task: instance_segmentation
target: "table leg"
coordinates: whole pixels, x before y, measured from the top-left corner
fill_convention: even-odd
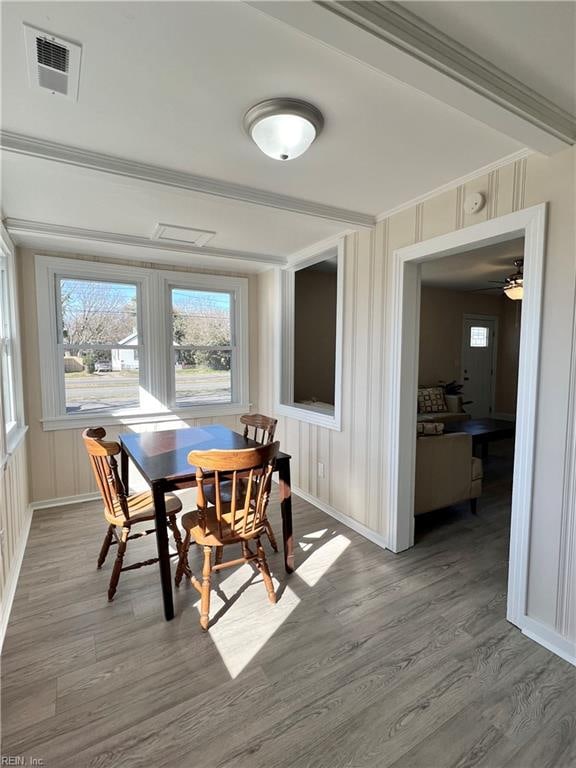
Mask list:
[[[284,558],[285,569],[287,573],[292,573],[294,569],[294,550],[292,516],[291,491],[290,462],[288,458],[278,461],[279,482],[281,506]]]
[[[162,590],[165,619],[168,621],[174,618],[174,611],[172,589],[167,522],[165,500],[165,491],[162,483],[156,483],[152,485],[152,490],[155,513],[156,535],[160,575]]]
[[[121,479],[126,495],[129,495],[129,458],[127,453],[123,447],[120,454],[121,468]]]

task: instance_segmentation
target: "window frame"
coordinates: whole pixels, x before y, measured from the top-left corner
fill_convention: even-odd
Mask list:
[[[196,418],[243,413],[249,408],[248,387],[248,279],[119,265],[36,254],[36,287],[42,399],[42,424],[45,431],[104,425],[179,421],[184,418]],[[139,407],[93,412],[66,414],[65,407],[64,373],[60,361],[63,350],[58,338],[57,278],[84,279],[133,284],[137,286],[140,381],[141,402]],[[171,367],[167,365],[172,355],[170,284],[176,282],[182,287],[194,286],[200,290],[226,290],[234,295],[234,318],[239,348],[233,402],[190,406],[179,408],[173,406],[171,396]]]
[[[281,310],[277,333],[277,347],[275,400],[276,412],[281,415],[338,431],[342,430],[342,373],[344,298],[344,264],[345,236],[338,237],[315,246],[301,253],[286,267],[277,269],[277,302]],[[294,322],[295,300],[295,273],[304,268],[325,260],[329,255],[337,255],[337,287],[334,414],[330,415],[316,410],[311,406],[294,403],[293,399],[294,379]]]
[[[142,284],[134,279],[128,280],[116,278],[103,278],[100,269],[98,278],[63,275],[56,273],[54,275],[56,335],[58,343],[58,385],[59,402],[63,415],[70,416],[66,411],[65,373],[64,368],[59,362],[63,357],[68,343],[58,337],[63,324],[61,301],[61,288],[60,281],[68,279],[111,284],[132,285],[136,288],[136,303],[137,307],[136,322],[137,345],[123,347],[119,345],[88,343],[83,345],[84,349],[96,351],[109,348],[111,352],[115,349],[136,349],[138,353],[139,365],[138,369],[139,373],[140,404],[136,407],[118,409],[122,414],[129,415],[139,413],[146,398],[144,393],[149,392],[149,362],[146,355],[146,349],[142,355],[144,345],[143,340],[144,336],[142,322]],[[87,411],[81,415],[88,415],[109,414],[107,410],[95,411]],[[144,360],[144,365],[140,365],[140,360]]]
[[[223,407],[227,413],[244,413],[248,406],[248,318],[247,314],[248,300],[248,279],[225,276],[162,271],[164,302],[167,308],[165,333],[166,345],[166,370],[169,371],[166,394],[166,401],[174,411],[205,409],[220,411]],[[228,293],[231,297],[231,352],[231,403],[210,403],[180,408],[175,403],[175,372],[173,354],[172,301],[171,291],[175,288],[208,292]]]
[[[3,224],[0,224],[0,268],[5,276],[5,312],[2,316],[6,323],[6,337],[3,336],[4,330],[0,328],[0,343],[9,345],[9,354],[11,361],[11,369],[9,375],[13,416],[9,429],[5,420],[3,390],[3,383],[4,377],[0,369],[0,468],[4,466],[23,438],[27,429],[24,420],[24,413],[22,375],[22,364],[18,307],[15,249]],[[0,353],[0,366],[3,366],[3,355]]]

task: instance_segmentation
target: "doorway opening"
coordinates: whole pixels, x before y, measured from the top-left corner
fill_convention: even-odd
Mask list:
[[[461,568],[468,574],[484,573],[498,594],[505,594],[507,573],[514,458],[514,443],[522,298],[511,298],[505,291],[516,269],[515,263],[523,259],[524,239],[519,238],[427,261],[420,268],[420,313],[418,371],[418,401],[415,480],[414,486],[415,546],[430,545],[436,541],[463,558]]]
[[[519,340],[516,415],[507,599],[507,619],[521,628],[525,627],[529,540],[530,532],[537,386],[539,365],[542,285],[546,205],[539,205],[397,250],[393,254],[390,268],[392,292],[389,305],[389,341],[392,357],[388,385],[388,427],[386,436],[389,442],[388,481],[389,528],[388,547],[397,553],[414,545],[414,529],[417,413],[420,339],[420,303],[424,265],[436,260],[446,266],[448,257],[523,239],[525,279],[522,288],[522,320]],[[449,384],[462,385],[457,374]],[[479,341],[484,332],[477,332],[475,336]]]

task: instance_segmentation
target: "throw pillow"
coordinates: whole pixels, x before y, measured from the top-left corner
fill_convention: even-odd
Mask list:
[[[435,413],[444,412],[448,410],[445,398],[443,387],[428,387],[426,388],[419,388],[418,393],[418,411],[421,413]]]

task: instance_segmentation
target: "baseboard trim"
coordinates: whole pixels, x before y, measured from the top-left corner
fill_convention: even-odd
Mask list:
[[[570,641],[563,637],[556,631],[550,628],[538,621],[530,617],[524,616],[519,623],[521,631],[525,636],[534,641],[561,658],[576,667],[576,643]]]
[[[297,487],[292,486],[292,492],[296,495],[324,512],[383,549],[388,549],[387,542],[383,536],[345,514],[337,510],[332,506],[303,490]]]
[[[99,492],[91,492],[93,493],[78,494],[80,495],[49,499],[36,501],[31,503],[30,506],[33,511],[49,509],[55,507],[72,505],[90,502],[101,498]]]
[[[0,609],[0,653],[2,649],[18,582],[20,572],[28,539],[33,515],[32,505],[28,505],[24,526],[18,546],[12,564],[7,580]]]

